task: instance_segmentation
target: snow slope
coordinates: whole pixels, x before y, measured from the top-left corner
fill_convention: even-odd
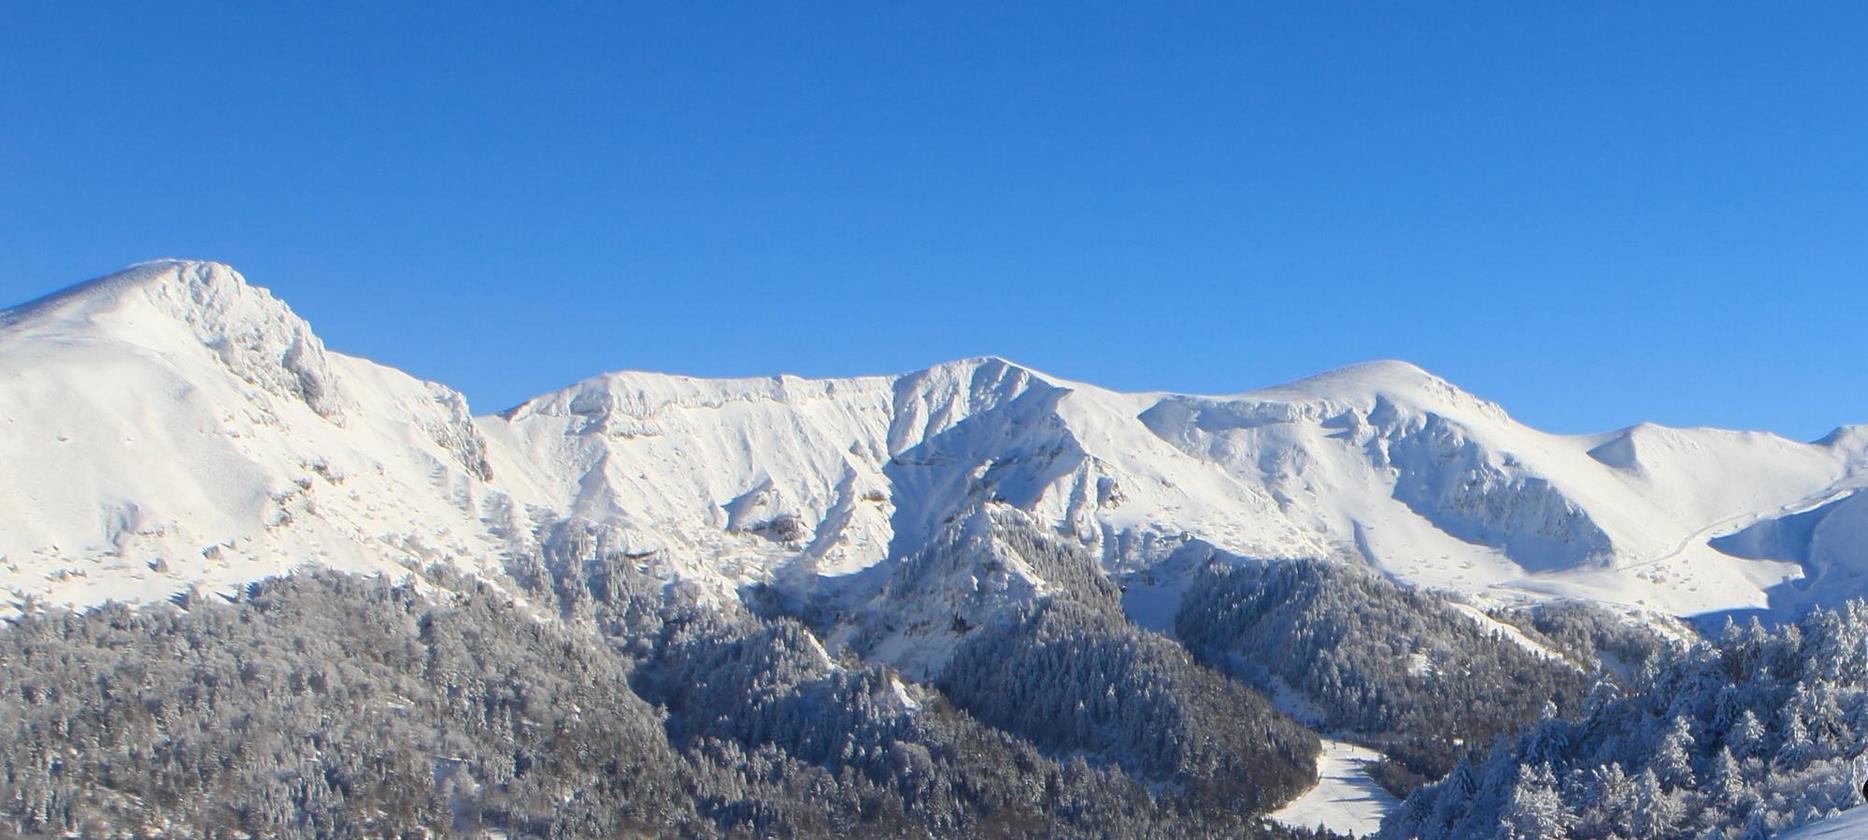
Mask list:
[[[1779,835],[1780,840],[1857,840],[1868,837],[1868,807],[1857,807],[1836,816],[1800,827]]]
[[[1295,828],[1314,828],[1320,824],[1335,833],[1369,837],[1379,830],[1383,818],[1399,806],[1399,801],[1367,775],[1367,768],[1383,758],[1378,752],[1346,742],[1323,739],[1323,750],[1318,759],[1318,784],[1268,817],[1274,821]]]
[[[1836,607],[1851,598],[1868,593],[1868,492],[1854,490],[1832,495],[1815,504],[1763,520],[1744,529],[1712,541],[1713,546],[1734,556],[1796,563],[1806,572],[1803,576],[1770,589],[1769,594],[1773,608],[1781,612],[1796,612],[1813,605]]]
[[[458,393],[328,349],[283,304],[221,264],[165,260],[0,313],[0,543],[5,583],[14,594],[74,603],[161,596],[192,583],[227,586],[309,560],[364,570],[443,560],[491,572],[512,555],[572,534],[725,598],[758,583],[803,599],[853,590],[855,605],[897,564],[985,505],[1008,508],[1086,549],[1110,571],[1171,594],[1190,563],[1163,563],[1188,547],[1232,557],[1328,556],[1369,563],[1401,579],[1466,592],[1479,603],[1576,596],[1679,614],[1767,606],[1808,569],[1868,592],[1863,551],[1850,548],[1842,522],[1864,522],[1850,493],[1868,484],[1868,430],[1849,428],[1810,444],[1764,434],[1644,425],[1604,435],[1553,436],[1515,422],[1503,409],[1404,362],[1368,363],[1274,388],[1226,396],[1114,392],[986,357],[897,376],[715,380],[632,372],[604,374],[489,417],[470,418]],[[1785,518],[1834,508],[1820,539],[1760,535]],[[1132,601],[1154,625],[1171,619],[1163,598]]]
[[[368,362],[331,353],[286,306],[217,263],[154,262],[0,313],[0,566],[13,603],[27,596],[63,603],[158,599],[194,584],[223,589],[310,561],[360,571],[394,570],[407,563],[453,560],[474,567],[503,548],[482,519],[499,517],[503,496],[490,488],[482,444],[460,394]]]
[[[951,363],[901,377],[706,381],[638,373],[605,375],[482,421],[498,473],[523,477],[525,500],[606,524],[616,545],[643,551],[672,546],[694,560],[683,572],[721,575],[729,584],[778,577],[780,569],[835,578],[911,552],[943,521],[980,497],[1008,502],[1091,547],[1114,573],[1145,570],[1195,539],[1243,557],[1352,555],[1408,580],[1491,598],[1583,597],[1686,614],[1766,605],[1767,589],[1801,573],[1794,559],[1737,557],[1712,549],[1707,540],[1863,481],[1864,448],[1860,439],[1803,444],[1764,434],[1642,426],[1609,435],[1557,437],[1517,424],[1501,409],[1403,362],[1363,365],[1282,387],[1229,397],[1117,393],[988,358]]]

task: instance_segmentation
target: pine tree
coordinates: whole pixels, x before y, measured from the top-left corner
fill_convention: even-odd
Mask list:
[[[1547,763],[1534,767],[1520,765],[1518,779],[1514,785],[1501,818],[1501,839],[1506,840],[1546,840],[1568,836],[1568,829],[1573,821],[1557,791],[1552,768]]]
[[[1722,745],[1712,760],[1709,782],[1710,786],[1708,793],[1717,802],[1729,805],[1736,803],[1742,799],[1746,791],[1746,787],[1741,768],[1728,747]]]
[[[1625,828],[1630,822],[1629,816],[1634,807],[1634,783],[1626,774],[1619,762],[1612,762],[1591,772],[1585,791],[1583,822],[1590,826],[1594,834],[1605,835],[1619,828]]]
[[[1430,815],[1430,824],[1435,834],[1450,828],[1466,811],[1477,789],[1477,783],[1469,763],[1462,760],[1439,786],[1434,808]]]
[[[1662,738],[1651,764],[1663,785],[1670,789],[1690,788],[1695,784],[1691,753],[1694,743],[1691,721],[1684,716],[1677,716],[1673,720],[1667,732]]]
[[[1786,706],[1783,711],[1784,729],[1785,733],[1782,745],[1778,752],[1777,759],[1780,764],[1801,764],[1811,756],[1815,749],[1802,716],[1792,707]]]
[[[1676,829],[1683,814],[1679,800],[1664,790],[1655,771],[1650,767],[1642,772],[1635,780],[1634,805],[1631,816],[1631,826],[1635,835],[1644,838],[1656,838],[1668,836]]]
[[[1747,708],[1740,715],[1728,738],[1736,758],[1747,759],[1761,756],[1765,749],[1767,730],[1763,723],[1751,709]]]
[[[1740,836],[1740,840],[1770,840],[1773,834],[1768,818],[1763,809],[1759,808],[1752,811],[1746,821],[1745,826]]]

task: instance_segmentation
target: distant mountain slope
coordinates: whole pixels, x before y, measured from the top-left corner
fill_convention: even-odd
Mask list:
[[[644,373],[605,374],[490,417],[470,418],[458,393],[330,350],[283,304],[219,263],[166,261],[143,265],[0,314],[0,545],[11,592],[66,603],[159,598],[188,585],[227,586],[305,560],[365,571],[444,559],[488,573],[557,539],[635,557],[657,574],[727,598],[752,585],[796,599],[865,604],[887,571],[983,504],[1007,506],[1078,544],[1115,575],[1149,571],[1192,544],[1239,557],[1307,556],[1358,559],[1401,579],[1497,600],[1576,596],[1682,614],[1764,606],[1806,564],[1825,570],[1859,567],[1861,555],[1801,554],[1730,536],[1835,500],[1868,483],[1868,431],[1848,428],[1812,444],[1765,434],[1642,426],[1600,436],[1552,436],[1515,422],[1503,410],[1409,364],[1380,361],[1233,397],[1117,393],[983,357],[896,377],[712,380]]]
[[[956,362],[894,379],[709,381],[635,373],[606,375],[480,422],[503,473],[525,476],[532,501],[612,525],[616,544],[640,551],[675,545],[733,581],[851,573],[917,551],[942,523],[982,498],[1008,504],[1085,543],[1117,573],[1150,568],[1193,539],[1241,556],[1355,556],[1407,580],[1493,597],[1578,596],[1682,614],[1766,605],[1765,590],[1798,573],[1797,558],[1737,558],[1709,547],[1708,540],[1868,481],[1863,435],[1843,434],[1809,445],[1766,434],[1643,426],[1600,436],[1554,436],[1518,424],[1500,409],[1404,362],[1370,363],[1273,389],[1226,397],[1115,393],[988,358]]]

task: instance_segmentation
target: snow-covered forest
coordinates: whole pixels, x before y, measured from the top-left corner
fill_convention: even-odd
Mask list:
[[[0,633],[0,828],[23,835],[243,837],[356,837],[501,834],[514,837],[711,836],[1200,836],[1302,837],[1307,834],[1261,823],[1247,806],[1151,788],[1110,761],[1056,753],[977,721],[934,690],[906,684],[883,667],[831,658],[800,625],[662,602],[615,565],[593,564],[584,577],[561,585],[565,609],[582,603],[609,632],[587,632],[591,625],[545,621],[485,584],[438,574],[416,585],[316,571],[254,584],[232,600],[200,594],[164,605],[36,614]],[[1190,783],[1205,768],[1185,768]]]
[[[1446,779],[1413,795],[1384,829],[1384,838],[1760,838],[1861,804],[1868,761],[1868,608],[1858,601],[1837,610],[1819,610],[1796,622],[1767,630],[1755,622],[1728,625],[1710,640],[1667,649],[1641,669],[1629,691],[1599,682],[1577,717],[1549,719],[1499,744],[1486,758],[1460,764]]]
[[[233,598],[193,593],[158,606],[36,612],[0,632],[0,811],[9,830],[25,834],[365,837],[396,831],[533,836],[683,835],[1060,836],[1305,836],[1259,818],[1312,783],[1317,739],[1248,686],[1276,680],[1305,695],[1324,728],[1375,746],[1407,771],[1428,775],[1427,761],[1454,760],[1444,779],[1416,789],[1384,827],[1384,838],[1762,838],[1850,806],[1859,795],[1868,729],[1868,612],[1859,603],[1774,629],[1734,624],[1709,642],[1678,643],[1578,604],[1520,613],[1521,638],[1476,620],[1449,599],[1327,563],[1289,562],[1203,573],[1212,583],[1185,599],[1178,624],[1187,645],[1134,628],[1090,598],[1045,598],[1010,620],[970,630],[938,683],[917,683],[884,666],[833,654],[799,621],[707,606],[663,589],[625,558],[543,557],[523,599],[438,567],[400,583],[315,570],[253,584]],[[1393,770],[1376,776],[1404,793],[1412,776]]]
[[[1390,756],[1378,774],[1394,792],[1403,796],[1420,781],[1439,779],[1464,757],[1482,753],[1495,740],[1536,721],[1547,710],[1575,710],[1588,690],[1590,674],[1558,652],[1529,646],[1458,608],[1450,598],[1400,585],[1365,570],[1312,560],[1233,568],[1210,567],[1182,601],[1175,632],[1198,657],[1274,694],[1284,685],[1313,705],[1324,728],[1360,739]]]
[[[1868,535],[1868,427],[1847,427],[1810,444],[1764,434],[1644,425],[1598,435],[1551,435],[1516,422],[1502,408],[1407,363],[1375,362],[1230,397],[1114,392],[985,356],[894,376],[717,380],[642,373],[609,373],[480,418],[449,388],[332,351],[285,304],[216,263],[160,260],[0,313],[0,586],[0,829],[25,835],[222,836],[1311,836],[1270,816],[1402,837],[1768,837],[1855,803],[1864,776],[1864,612]],[[1763,618],[1702,639],[1687,618],[1724,612]]]

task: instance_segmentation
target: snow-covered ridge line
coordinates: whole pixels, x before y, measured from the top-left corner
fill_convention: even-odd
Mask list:
[[[1045,374],[996,357],[967,359],[893,377],[711,379],[638,372],[607,373],[476,419],[456,391],[329,350],[285,304],[219,263],[159,260],[0,313],[0,551],[0,578],[14,593],[73,603],[160,596],[195,581],[240,582],[300,559],[368,570],[444,561],[491,573],[558,540],[640,556],[657,571],[732,598],[746,584],[771,584],[798,596],[845,587],[855,574],[912,555],[947,521],[984,502],[1008,506],[1088,550],[1113,572],[1147,570],[1194,541],[1243,557],[1340,556],[1368,563],[1404,580],[1466,593],[1480,603],[1572,596],[1677,614],[1799,604],[1808,594],[1786,583],[1819,566],[1828,581],[1855,581],[1868,559],[1824,548],[1806,556],[1734,556],[1708,544],[1733,527],[1777,520],[1798,503],[1868,485],[1868,431],[1848,427],[1812,444],[1766,434],[1639,426],[1603,435],[1553,436],[1519,424],[1502,409],[1406,362],[1372,362],[1230,397],[1118,392]]]

